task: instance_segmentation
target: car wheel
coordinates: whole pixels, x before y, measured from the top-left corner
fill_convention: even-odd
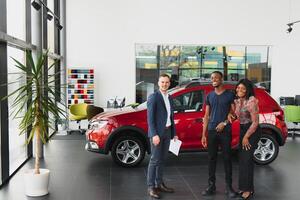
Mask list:
[[[275,160],[277,158],[279,150],[279,146],[277,141],[276,140],[273,135],[263,133],[259,139],[257,148],[254,153],[254,160],[257,164],[261,165],[265,165],[269,164]]]
[[[111,154],[114,161],[119,165],[125,167],[132,167],[136,166],[141,163],[144,158],[145,154],[145,147],[143,143],[138,137],[130,136],[121,136],[114,142],[112,147]]]

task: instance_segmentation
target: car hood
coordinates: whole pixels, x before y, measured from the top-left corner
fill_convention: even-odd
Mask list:
[[[127,107],[123,107],[125,108],[114,109],[108,110],[99,114],[92,118],[92,120],[97,120],[97,119],[99,120],[105,118],[109,118],[121,115],[126,114],[132,113],[144,110],[147,108],[137,108]]]

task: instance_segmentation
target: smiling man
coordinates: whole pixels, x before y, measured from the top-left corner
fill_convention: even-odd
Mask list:
[[[160,197],[159,192],[164,192],[173,193],[174,189],[168,187],[164,184],[163,179],[163,174],[164,162],[166,158],[169,148],[171,138],[177,139],[175,132],[175,130],[173,104],[171,97],[167,92],[170,85],[170,77],[166,74],[160,74],[158,82],[159,90],[150,95],[147,102],[147,111],[148,133],[148,137],[150,138],[151,148],[151,156],[148,167],[147,182],[148,188],[148,192],[151,197],[159,199]]]
[[[231,151],[231,126],[232,125],[228,124],[227,117],[231,109],[234,108],[234,94],[230,91],[226,90],[223,86],[223,74],[218,71],[214,71],[211,75],[211,82],[214,90],[207,95],[206,100],[206,104],[205,113],[203,121],[203,129],[201,142],[204,147],[208,147],[209,164],[208,165],[209,171],[208,186],[202,193],[203,196],[207,196],[215,194],[216,188],[215,184],[216,180],[216,174],[217,154],[219,145],[221,145],[224,162],[225,175],[226,189],[225,193],[232,198],[237,196],[236,192],[232,188],[232,174]],[[208,140],[206,135],[208,130]]]

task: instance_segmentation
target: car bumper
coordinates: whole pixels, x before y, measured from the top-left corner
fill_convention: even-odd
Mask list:
[[[105,154],[105,153],[104,149],[100,148],[95,141],[89,141],[91,140],[87,141],[85,146],[85,150],[92,152],[98,153]]]

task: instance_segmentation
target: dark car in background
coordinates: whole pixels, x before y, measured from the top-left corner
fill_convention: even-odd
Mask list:
[[[132,167],[137,165],[144,159],[145,153],[151,153],[150,144],[147,135],[148,128],[147,119],[146,102],[134,108],[128,107],[102,113],[94,117],[89,123],[89,128],[86,133],[86,150],[93,152],[104,154],[111,154],[114,161],[119,165],[126,167]],[[202,129],[205,110],[205,96],[214,89],[210,83],[199,82],[195,81],[168,91],[174,100],[176,133],[182,142],[181,152],[185,152],[206,151],[201,142]],[[259,101],[259,113],[261,132],[261,137],[258,143],[258,146],[254,153],[254,159],[257,164],[265,165],[270,163],[276,159],[279,151],[279,146],[284,146],[287,136],[287,127],[284,121],[284,114],[282,109],[272,97],[263,89],[259,88],[255,88],[255,94]],[[239,140],[239,122],[235,121],[232,125],[232,149],[237,149]],[[235,88],[233,83],[225,83],[224,88],[232,90]]]

